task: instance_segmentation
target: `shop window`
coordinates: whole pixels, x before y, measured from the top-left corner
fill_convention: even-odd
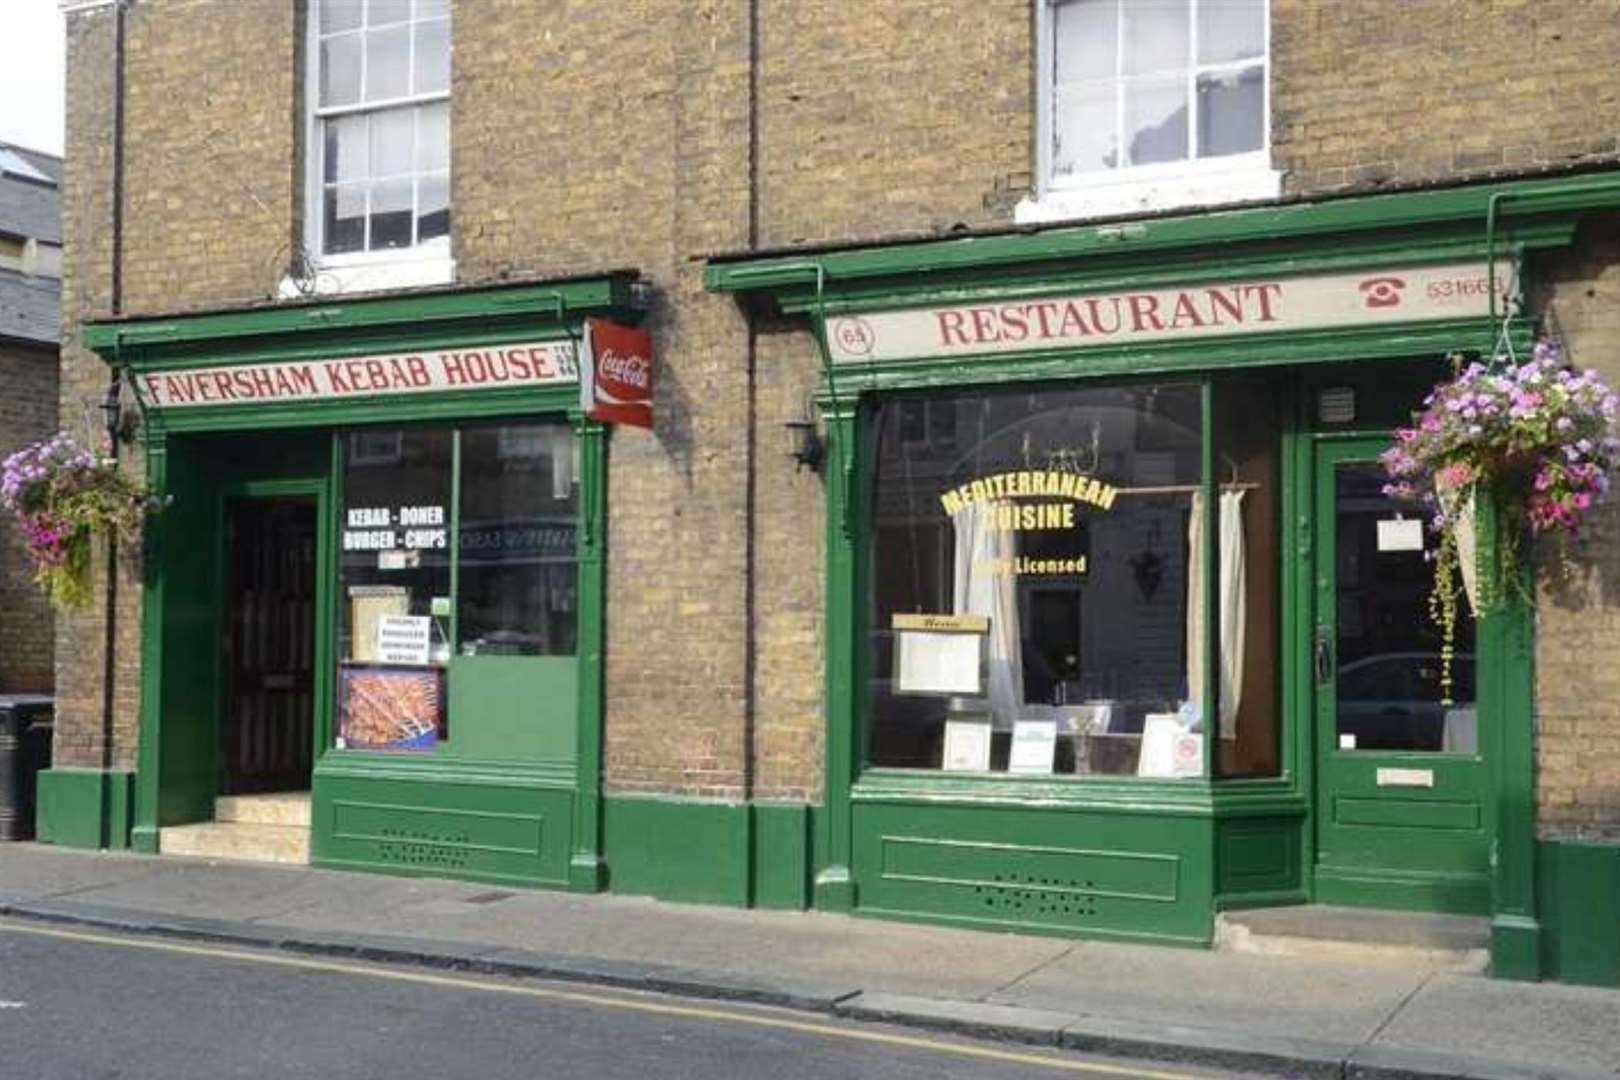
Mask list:
[[[868,413],[868,437],[875,453],[871,493],[869,636],[866,649],[867,762],[872,766],[1036,774],[1194,776],[1204,774],[1202,695],[1204,679],[1202,387],[1194,383],[1131,387],[968,392],[928,399],[928,415],[951,414],[949,443],[914,440],[917,400],[886,399]]]
[[[1027,220],[1160,209],[1170,206],[1276,197],[1281,182],[1269,163],[1269,55],[1268,0],[1037,0],[1039,131],[1039,193],[1019,214]]]
[[[503,752],[492,732],[479,731],[482,717],[456,714],[458,709],[503,713],[502,725],[536,705],[533,697],[499,698],[522,688],[568,685],[537,665],[573,658],[577,650],[577,464],[571,427],[560,422],[365,430],[343,434],[337,743],[340,748],[440,750],[474,746],[483,754]],[[505,745],[548,745],[546,738],[517,733]],[[556,712],[571,731],[571,702]]]
[[[309,167],[307,226],[310,253],[322,268],[368,265],[409,258],[448,259],[450,219],[450,0],[313,0],[310,6]]]

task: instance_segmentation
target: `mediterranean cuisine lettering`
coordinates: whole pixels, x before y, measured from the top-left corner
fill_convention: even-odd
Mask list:
[[[543,342],[387,355],[180,369],[141,373],[135,382],[147,406],[158,409],[333,399],[440,391],[475,391],[576,382],[578,375],[574,346],[567,342]]]

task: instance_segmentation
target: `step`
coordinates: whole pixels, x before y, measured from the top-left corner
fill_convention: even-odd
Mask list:
[[[220,822],[233,822],[274,825],[309,827],[311,822],[310,794],[306,791],[237,796],[220,796],[215,801],[215,821]]]
[[[1334,957],[1372,962],[1393,962],[1446,971],[1483,971],[1488,958],[1489,920],[1483,917],[1317,905],[1294,906],[1222,912],[1216,919],[1215,946],[1226,951],[1277,955]]]
[[[245,861],[296,864],[307,864],[309,860],[309,829],[305,826],[254,824],[238,822],[215,822],[162,828],[159,832],[159,850],[162,854]]]

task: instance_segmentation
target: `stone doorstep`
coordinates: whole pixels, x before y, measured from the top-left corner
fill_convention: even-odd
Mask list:
[[[1480,917],[1314,905],[1293,906],[1223,912],[1217,916],[1214,945],[1219,950],[1255,954],[1330,958],[1352,961],[1414,965],[1434,970],[1482,973],[1488,962],[1489,920]]]
[[[308,829],[311,823],[311,799],[309,791],[243,796],[220,796],[215,801],[215,822],[228,822],[302,827]]]
[[[161,854],[272,863],[305,864],[309,862],[310,838],[308,826],[248,823],[227,821],[168,827],[159,830],[159,850]]]

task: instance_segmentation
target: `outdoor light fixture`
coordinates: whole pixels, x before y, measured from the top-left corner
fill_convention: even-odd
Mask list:
[[[789,456],[796,462],[796,472],[807,467],[814,471],[818,470],[824,455],[824,446],[818,430],[817,422],[812,418],[807,417],[787,421],[784,425],[789,437]]]
[[[109,446],[115,447],[123,436],[121,394],[121,378],[119,373],[115,370],[99,408],[103,415],[104,426]]]

